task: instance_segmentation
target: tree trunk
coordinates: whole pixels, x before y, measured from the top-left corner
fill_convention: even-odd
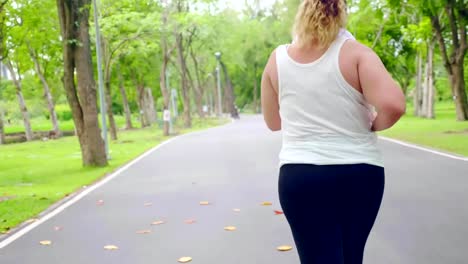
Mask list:
[[[458,121],[464,121],[468,120],[468,101],[466,91],[464,76],[464,61],[466,53],[468,49],[466,26],[466,21],[461,13],[458,17],[455,14],[454,1],[447,1],[446,4],[445,9],[449,22],[451,34],[450,42],[452,46],[450,57],[449,55],[446,43],[449,41],[444,38],[444,30],[440,23],[439,14],[435,14],[431,15],[431,21],[440,49],[445,68],[449,76],[453,98],[455,102],[457,117]]]
[[[46,100],[48,107],[51,123],[52,121],[53,132],[55,136],[54,138],[57,138],[61,136],[61,133],[59,127],[57,115],[55,109],[55,107],[49,85],[43,73],[38,60],[38,56],[37,56],[35,51],[29,45],[28,49],[29,48],[30,55],[34,63],[36,73],[39,77],[43,86],[44,92],[44,97]]]
[[[112,97],[111,84],[112,70],[111,66],[112,60],[112,51],[109,51],[107,41],[103,38],[101,38],[101,49],[104,55],[103,55],[105,63],[104,74],[104,83],[106,106],[106,111],[108,116],[109,128],[112,140],[118,140],[117,131],[117,127],[116,125],[112,107]]]
[[[456,107],[457,117],[459,121],[468,121],[468,103],[465,85],[464,76],[464,64],[462,63],[460,64],[453,64],[452,67],[453,74],[450,79],[451,83],[454,88],[454,98]]]
[[[170,96],[169,89],[167,86],[167,82],[166,78],[167,70],[170,58],[170,53],[168,49],[167,41],[167,37],[165,33],[161,37],[161,41],[162,55],[163,59],[162,66],[160,72],[160,84],[161,92],[163,96],[163,100],[164,108],[168,109],[170,101]],[[168,13],[167,6],[167,0],[162,0],[164,7],[163,13],[162,16],[162,27],[165,29],[167,25]]]
[[[227,109],[230,114],[231,114],[231,118],[238,119],[239,119],[239,115],[237,109],[235,105],[235,97],[232,83],[228,73],[227,68],[223,62],[220,62],[223,71],[226,84],[226,93],[225,91],[226,97]]]
[[[258,94],[258,88],[257,71],[257,65],[255,62],[254,69],[254,112],[256,113],[260,113],[259,105]]]
[[[72,110],[74,122],[82,153],[83,166],[107,166],[107,161],[106,152],[104,143],[99,126],[98,117],[95,80],[93,74],[89,30],[89,9],[91,6],[91,0],[57,0],[58,11],[61,27],[63,43],[63,51],[64,75],[63,80],[68,102]],[[75,69],[77,77],[77,84],[75,84]]]
[[[0,145],[4,144],[6,143],[4,129],[4,112],[2,106],[0,106]]]
[[[139,110],[140,119],[141,127],[144,128],[150,125],[149,124],[149,123],[147,119],[146,120],[145,107],[145,96],[144,85],[139,83],[138,81],[135,81],[135,83],[137,90],[137,103]]]
[[[416,86],[413,94],[414,102],[414,115],[417,116],[421,116],[422,96],[422,56],[420,52],[418,52],[417,59],[417,69]]]
[[[435,119],[434,104],[435,95],[434,78],[434,71],[433,67],[434,61],[433,59],[434,55],[434,45],[432,40],[428,45],[428,53],[427,64],[428,66],[426,79],[427,91],[426,104],[426,108],[425,117],[433,119],[434,117]]]
[[[145,91],[144,106],[145,111],[146,119],[150,125],[155,124],[157,121],[157,115],[156,110],[154,104],[154,99],[153,94],[151,88],[145,88],[144,91]]]
[[[16,88],[16,93],[20,109],[22,114],[25,131],[26,139],[28,141],[32,141],[34,136],[31,127],[30,120],[30,116],[23,96],[21,84],[21,76],[16,76],[16,74],[12,64],[11,61],[7,60],[6,62],[6,66],[8,69],[12,78],[14,84]]]
[[[195,101],[197,106],[198,114],[201,119],[205,118],[205,114],[203,110],[203,103],[204,91],[202,86],[200,72],[199,63],[197,59],[195,54],[192,49],[190,49],[190,53],[193,63],[194,63],[194,67],[196,79],[196,85],[194,85],[195,97]]]
[[[181,79],[182,93],[184,109],[184,126],[189,129],[192,125],[191,115],[190,98],[190,93],[188,85],[187,71],[187,67],[184,55],[183,44],[183,37],[181,33],[177,33],[176,38],[176,42],[177,46],[179,63],[181,68]]]
[[[119,72],[119,88],[122,98],[122,102],[124,109],[126,122],[126,126],[125,129],[128,130],[132,129],[133,128],[132,121],[131,112],[130,108],[126,91],[124,86],[123,77],[120,71]]]

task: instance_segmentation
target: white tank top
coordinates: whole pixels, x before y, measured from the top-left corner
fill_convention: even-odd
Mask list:
[[[276,50],[278,72],[280,113],[282,121],[283,144],[280,156],[280,166],[287,164],[309,164],[322,165],[355,164],[364,163],[383,167],[383,160],[380,152],[377,147],[377,135],[371,131],[371,125],[370,116],[373,110],[372,106],[368,104],[362,94],[355,89],[344,79],[339,66],[339,55],[341,48],[348,38],[340,35],[322,57],[310,64],[301,64],[293,60],[288,53],[288,45],[282,45]]]

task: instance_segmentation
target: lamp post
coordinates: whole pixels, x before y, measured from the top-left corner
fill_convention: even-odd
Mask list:
[[[97,63],[98,73],[99,85],[98,85],[100,101],[101,122],[102,124],[102,137],[104,141],[105,147],[106,156],[108,160],[110,159],[109,150],[108,138],[107,133],[106,112],[106,105],[104,91],[103,87],[104,85],[102,69],[102,63],[101,59],[102,57],[101,44],[100,31],[98,18],[98,14],[97,1],[99,0],[93,0],[94,10],[94,17],[96,36]]]
[[[217,112],[218,117],[221,117],[222,115],[222,102],[221,87],[220,70],[220,66],[221,52],[216,52],[215,54],[217,61],[216,74],[217,72],[217,82],[218,100],[218,114]]]

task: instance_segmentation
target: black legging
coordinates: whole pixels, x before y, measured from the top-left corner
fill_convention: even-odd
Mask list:
[[[383,195],[385,181],[384,168],[367,164],[345,165],[328,165],[324,166],[295,164],[281,166],[279,181],[279,193],[281,205],[291,228],[300,258],[302,264],[362,264],[365,245],[370,232],[373,226],[380,207]]]

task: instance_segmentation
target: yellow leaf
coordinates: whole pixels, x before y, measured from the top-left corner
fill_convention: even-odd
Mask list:
[[[152,232],[151,230],[141,230],[136,232],[138,233],[136,234],[148,234]]]
[[[265,206],[270,206],[273,204],[270,202],[263,202],[262,205]]]
[[[104,249],[109,250],[118,250],[119,248],[117,246],[113,245],[108,245],[104,247]]]
[[[192,261],[192,258],[190,257],[183,257],[179,259],[178,262],[183,263],[187,263]]]
[[[165,223],[164,221],[156,221],[151,224],[153,225],[161,225]]]
[[[48,240],[44,240],[46,241],[40,241],[40,244],[46,246],[48,246],[52,244],[52,242]]]
[[[283,252],[285,251],[289,251],[293,249],[293,248],[292,246],[284,245],[285,246],[281,246],[276,249],[279,251],[283,251]]]
[[[210,202],[206,201],[202,201],[201,203],[200,201],[200,205],[210,205]]]
[[[25,222],[28,224],[39,221],[39,219],[35,218],[31,219],[30,219]]]
[[[232,226],[228,226],[224,228],[224,230],[229,231],[235,231],[236,229],[236,227]]]

